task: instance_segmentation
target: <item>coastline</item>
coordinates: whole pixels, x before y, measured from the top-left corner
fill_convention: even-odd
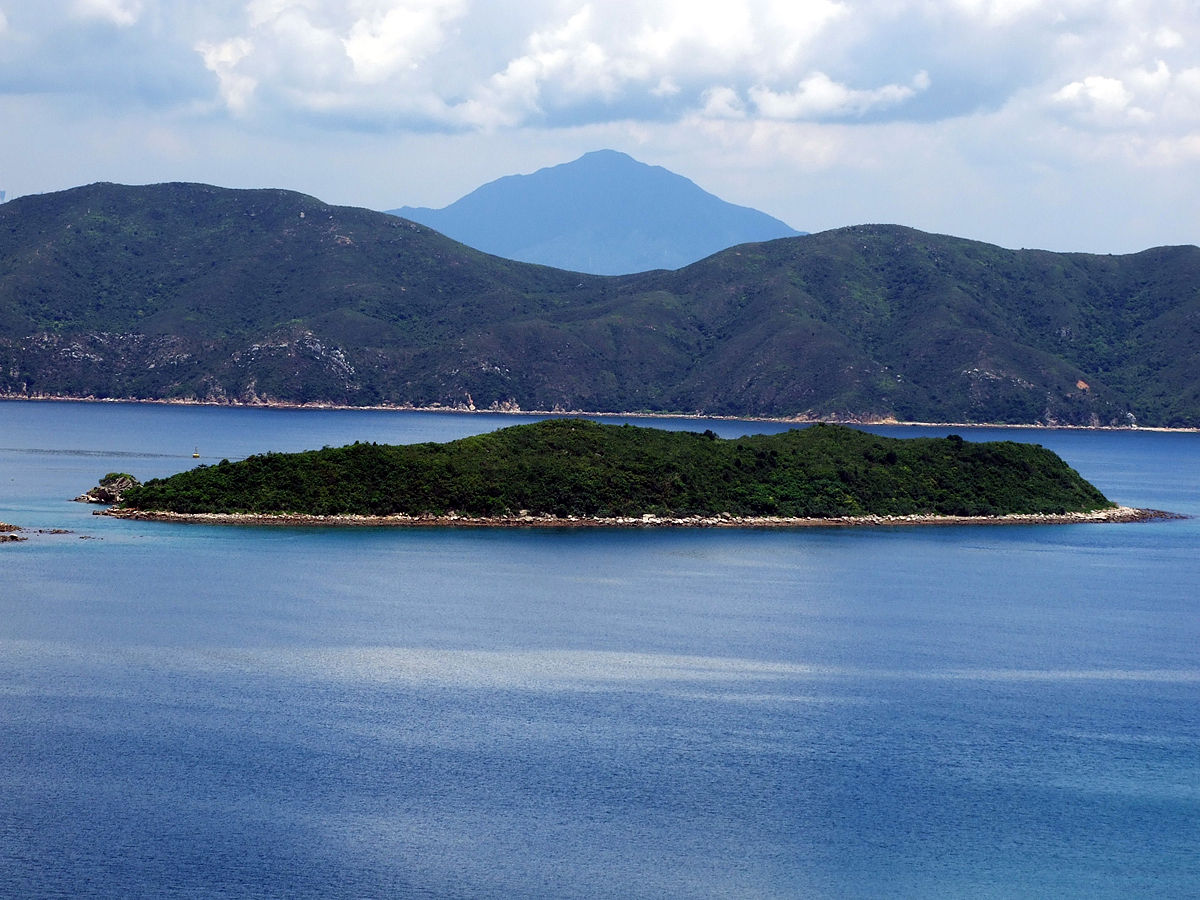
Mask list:
[[[510,407],[481,409],[465,406],[417,406],[409,404],[349,405],[318,403],[207,401],[188,399],[111,398],[88,396],[31,395],[0,392],[0,401],[89,403],[104,404],[136,404],[257,409],[370,411],[549,417],[616,417],[627,418],[764,422],[779,424],[808,425],[823,422],[853,426],[902,426],[907,427],[1021,429],[1128,432],[1200,433],[1200,427],[1131,426],[974,422],[934,422],[899,420],[892,417],[795,416],[791,417],[741,416],[700,413],[566,410],[560,408],[545,410]]]
[[[1095,511],[1057,514],[1013,514],[1001,516],[969,516],[925,515],[881,516],[877,515],[812,518],[719,515],[711,516],[663,517],[648,514],[638,517],[607,517],[532,515],[480,517],[451,514],[439,516],[413,516],[401,514],[386,516],[347,515],[196,513],[118,509],[97,510],[92,514],[120,519],[190,524],[307,527],[392,527],[607,528],[806,528],[1001,525],[1038,525],[1142,522],[1187,517],[1166,511],[1119,506]]]

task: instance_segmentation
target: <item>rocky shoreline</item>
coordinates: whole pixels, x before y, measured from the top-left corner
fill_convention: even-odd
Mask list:
[[[702,413],[643,411],[603,411],[556,408],[547,410],[522,408],[515,404],[496,407],[477,408],[465,405],[416,405],[404,403],[365,405],[349,405],[321,402],[296,403],[271,399],[261,399],[255,402],[228,399],[218,400],[80,396],[34,393],[0,392],[0,400],[31,402],[68,402],[106,404],[130,404],[267,409],[450,413],[468,415],[510,415],[516,417],[642,418],[659,419],[764,422],[802,426],[821,422],[859,426],[891,426],[969,429],[974,428],[1103,431],[1143,431],[1173,433],[1199,433],[1200,426],[1179,427],[1134,425],[1071,424],[1054,422],[1004,423],[982,422],[935,422],[900,420],[890,416],[848,415],[808,416],[740,416]]]
[[[7,523],[0,522],[0,543],[28,542],[30,534],[39,535],[67,535],[74,534],[72,530],[59,528],[41,528],[34,530]]]
[[[121,519],[213,525],[408,527],[539,527],[543,528],[584,527],[632,528],[651,527],[686,528],[762,528],[934,526],[1123,523],[1186,518],[1166,511],[1118,506],[1094,511],[1057,514],[1015,514],[1000,516],[970,516],[924,515],[884,516],[877,515],[812,518],[719,515],[713,516],[663,517],[649,514],[638,517],[603,517],[534,515],[530,514],[489,517],[459,515],[423,516],[396,515],[386,516],[347,515],[188,513],[114,508],[93,513]]]

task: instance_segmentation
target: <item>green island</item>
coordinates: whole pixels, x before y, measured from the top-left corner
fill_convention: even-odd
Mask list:
[[[883,437],[840,425],[819,424],[778,434],[723,439],[712,433],[673,431],[568,418],[520,425],[445,443],[390,445],[367,443],[296,453],[268,453],[196,468],[127,489],[110,514],[120,517],[239,521],[319,521],[486,524],[536,524],[540,522],[704,524],[795,524],[870,520],[991,519],[1000,517],[1145,518],[1144,511],[1117,507],[1054,453],[1038,445],[1010,442],[965,442],[961,437],[901,439]]]

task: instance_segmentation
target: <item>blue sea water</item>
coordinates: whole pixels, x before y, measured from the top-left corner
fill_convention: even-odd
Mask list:
[[[16,897],[1200,897],[1200,518],[1122,525],[774,530],[594,530],[306,529],[187,526],[109,520],[67,500],[115,469],[147,478],[222,458],[351,442],[444,440],[521,421],[508,416],[0,402],[0,521],[73,531],[0,546],[0,894]],[[1200,435],[957,428],[966,439],[1032,440],[1053,448],[1115,500],[1200,516]],[[763,422],[652,422],[734,435],[785,428]],[[902,436],[948,431],[900,427],[875,430]]]

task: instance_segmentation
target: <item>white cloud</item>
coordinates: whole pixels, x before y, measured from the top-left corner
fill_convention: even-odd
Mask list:
[[[706,92],[727,83],[746,88],[758,82],[792,81],[809,47],[833,23],[848,15],[845,5],[828,0],[797,4],[780,0],[662,0],[656,3],[616,0],[604,3],[528,3],[506,9],[508,21],[478,51],[458,44],[478,5],[466,0],[356,0],[336,9],[311,0],[250,0],[241,28],[218,39],[195,43],[208,68],[217,75],[221,96],[233,111],[245,114],[249,96],[268,97],[305,109],[344,110],[387,121],[404,114],[429,117],[430,126],[517,127],[529,122],[611,115],[620,119],[636,106],[638,116],[660,116],[701,101]],[[246,47],[252,50],[233,61],[213,48]]]
[[[1129,78],[1136,91],[1140,93],[1159,94],[1171,84],[1171,72],[1166,63],[1161,59],[1156,61],[1153,69],[1136,70],[1130,74]]]
[[[651,66],[674,65],[681,54],[703,53],[711,62],[719,64],[738,58],[751,50],[755,37],[750,4],[723,2],[719,0],[695,0],[691,2],[668,1],[660,4],[643,7],[644,12],[630,20],[632,37],[625,46],[627,54],[644,60]]]
[[[655,87],[651,88],[650,93],[656,97],[670,97],[678,95],[681,91],[680,87],[671,76],[663,76]]]
[[[1174,73],[1164,60],[1158,60],[1152,67],[1128,69],[1115,75],[1094,74],[1066,84],[1051,94],[1051,104],[1066,113],[1080,126],[1137,131],[1145,139],[1190,133],[1200,122],[1200,68],[1192,67]]]
[[[1163,49],[1174,49],[1184,46],[1185,41],[1182,35],[1177,31],[1169,27],[1164,26],[1158,29],[1154,34],[1153,40],[1156,45]]]
[[[836,25],[853,20],[853,14],[846,4],[822,0],[800,3],[793,0],[775,0],[767,5],[761,29],[769,39],[772,50],[772,65],[778,72],[790,71],[803,63],[814,42]]]
[[[1123,122],[1132,113],[1142,112],[1132,105],[1133,95],[1121,80],[1105,76],[1093,75],[1067,85],[1055,93],[1052,100],[1069,107],[1102,124]]]
[[[1200,100],[1200,67],[1193,67],[1180,72],[1176,79],[1176,82],[1181,92],[1187,94],[1190,100],[1194,103]],[[1193,111],[1200,111],[1200,110],[1193,106]]]
[[[442,46],[447,38],[446,29],[448,24],[463,14],[466,5],[461,2],[437,2],[410,2],[364,10],[365,14],[351,25],[342,41],[345,50],[352,63],[358,81],[369,84],[376,84],[419,65]]]
[[[233,113],[245,116],[258,112],[286,115],[291,110],[370,122],[390,121],[400,114],[436,121],[446,119],[445,104],[432,86],[434,82],[454,83],[454,77],[438,78],[436,56],[450,44],[452,27],[467,9],[466,0],[352,0],[344,4],[331,5],[313,0],[253,0],[245,8],[242,28],[221,40],[197,42],[194,47],[217,78],[221,99]]]
[[[252,53],[253,47],[250,41],[244,38],[235,38],[218,43],[199,42],[195,49],[202,57],[207,68],[217,76],[221,96],[228,108],[236,114],[240,114],[246,111],[256,87],[256,82],[254,78],[238,71],[237,66]]]
[[[674,0],[219,0],[184,5],[175,0],[45,0],[26,9],[5,33],[20,31],[25,49],[0,62],[0,80],[34,91],[73,91],[119,102],[120,92],[166,104],[176,91],[182,108],[196,108],[198,76],[205,72],[210,98],[243,119],[275,122],[318,115],[332,126],[390,130],[577,126],[582,122],[679,121],[693,114],[854,121],[875,116],[929,121],[997,109],[1032,94],[1059,98],[1049,106],[1080,127],[1138,125],[1141,109],[1159,126],[1184,111],[1178,86],[1154,87],[1163,66],[1172,74],[1194,67],[1200,28],[1192,0]],[[98,22],[122,26],[122,40],[105,42],[88,30]],[[1093,78],[1114,79],[1134,98],[1121,107],[1119,91]],[[177,78],[153,82],[155,68],[173,68]],[[140,65],[139,80],[129,78],[128,65]]]
[[[1033,12],[1050,7],[1071,5],[1063,4],[1047,3],[1043,0],[952,0],[953,4],[969,15],[982,21],[991,27],[1009,24]]]
[[[910,85],[891,84],[868,90],[852,89],[831,79],[823,73],[817,72],[802,80],[794,92],[778,92],[759,86],[750,89],[749,95],[757,110],[765,117],[775,119],[804,119],[861,116],[874,110],[890,108],[904,102],[930,86],[930,79],[926,72],[919,72]]]
[[[712,88],[705,92],[703,99],[702,112],[705,117],[721,119],[727,119],[744,118],[746,114],[745,106],[741,98],[735,90],[729,87],[722,86]]]
[[[597,39],[595,16],[591,4],[584,6],[562,24],[532,34],[528,40],[528,52],[510,61],[503,71],[492,77],[476,99],[490,102],[510,117],[541,112],[543,95],[553,91],[560,105],[569,105],[573,102],[613,98],[625,80],[645,75],[644,70],[629,72],[627,61],[615,56]]]
[[[100,20],[123,27],[135,25],[142,13],[142,0],[74,0],[71,11],[76,18]]]

